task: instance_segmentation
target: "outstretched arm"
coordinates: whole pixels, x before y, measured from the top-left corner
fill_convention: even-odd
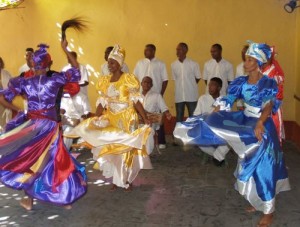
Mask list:
[[[141,116],[142,117],[145,124],[149,124],[150,125],[151,123],[147,117],[146,112],[142,104],[138,101],[138,103],[137,101],[134,105],[135,108]]]
[[[78,69],[79,68],[79,64],[75,57],[67,50],[68,43],[66,39],[62,39],[61,42],[61,46],[63,50],[67,56],[69,60],[71,65],[73,66],[71,67],[74,67]]]
[[[14,111],[18,111],[17,112],[21,110],[16,106],[11,103],[6,101],[3,95],[0,95],[0,104],[4,107],[10,109]]]

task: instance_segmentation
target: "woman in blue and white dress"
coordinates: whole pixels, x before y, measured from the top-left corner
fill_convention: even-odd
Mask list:
[[[215,112],[209,115],[202,115],[189,118],[186,122],[178,123],[174,132],[174,136],[181,139],[185,144],[195,144],[203,146],[220,145],[229,144],[234,150],[239,158],[237,167],[235,173],[237,180],[235,187],[250,203],[251,207],[246,210],[249,212],[260,211],[264,213],[257,226],[268,226],[272,223],[273,214],[275,210],[275,195],[282,191],[290,190],[288,176],[284,161],[282,152],[274,124],[270,115],[279,108],[276,104],[277,85],[275,80],[269,78],[261,73],[260,68],[271,56],[271,51],[268,45],[264,44],[251,43],[246,55],[246,59],[244,67],[249,76],[239,77],[232,82],[228,88],[228,95],[222,98],[216,102],[216,108]],[[236,98],[244,101],[245,111],[229,112]]]

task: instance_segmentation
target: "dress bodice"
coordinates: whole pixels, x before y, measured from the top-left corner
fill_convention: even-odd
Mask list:
[[[57,115],[55,110],[56,102],[56,98],[60,88],[65,84],[69,82],[78,82],[80,79],[80,73],[78,69],[72,68],[67,71],[59,73],[53,73],[51,77],[44,75],[29,77],[31,78],[18,77],[11,79],[8,85],[8,88],[1,92],[4,96],[7,101],[11,102],[16,95],[21,95],[27,99],[28,107],[28,112],[32,112],[41,111],[44,113],[43,115],[53,115],[49,117],[56,119]],[[48,110],[52,110],[48,114],[47,114]]]
[[[101,77],[97,86],[97,90],[99,91],[100,96],[106,97],[109,103],[111,101],[114,102],[122,102],[120,103],[128,102],[130,101],[130,97],[135,94],[140,92],[139,91],[139,82],[136,77],[132,74],[123,73],[119,80],[115,82],[111,82],[111,79],[112,75],[104,76]]]
[[[267,77],[268,76],[264,76],[255,84],[248,84],[248,76],[241,76],[234,80],[229,86],[227,92],[228,92],[227,96],[223,97],[222,100],[225,104],[227,106],[231,108],[233,104],[236,99],[241,99],[244,101],[245,111],[244,111],[246,115],[254,117],[259,117],[264,107],[267,103],[271,101],[276,102],[276,95],[278,90],[276,81]]]

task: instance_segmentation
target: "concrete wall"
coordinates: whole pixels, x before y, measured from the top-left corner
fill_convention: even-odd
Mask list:
[[[4,58],[7,68],[12,74],[16,75],[19,67],[24,61],[23,57],[25,48],[31,46],[35,47],[39,42],[47,42],[50,46],[50,52],[54,61],[53,69],[58,70],[67,62],[60,48],[57,23],[61,23],[65,20],[75,15],[85,16],[89,23],[90,30],[84,34],[79,34],[72,32],[68,32],[68,39],[72,38],[75,52],[80,47],[83,51],[79,58],[80,62],[90,65],[91,82],[98,81],[92,69],[97,72],[103,62],[103,53],[106,46],[118,43],[125,47],[127,54],[126,61],[132,71],[136,61],[143,57],[143,51],[145,43],[154,43],[157,47],[157,57],[165,61],[170,74],[170,64],[176,59],[175,50],[177,43],[183,41],[188,43],[190,48],[188,55],[199,62],[202,71],[205,60],[210,59],[210,46],[214,43],[219,43],[223,45],[223,57],[232,62],[235,66],[240,63],[240,49],[248,39],[260,42],[265,42],[275,45],[279,54],[278,59],[286,73],[284,108],[284,120],[300,120],[300,116],[295,117],[296,105],[293,96],[296,90],[299,96],[300,83],[296,76],[297,71],[299,76],[299,68],[296,64],[295,56],[299,56],[299,31],[296,37],[296,32],[299,27],[299,13],[288,14],[283,9],[283,2],[271,0],[184,0],[180,1],[168,0],[154,0],[150,1],[138,0],[74,0],[70,1],[52,0],[27,0],[20,6],[25,8],[0,11],[0,23],[1,27],[0,44],[0,55]],[[168,105],[174,114],[174,83],[170,80],[165,97]],[[89,89],[89,95],[93,106],[98,95],[92,84]],[[204,90],[204,82],[200,80],[199,87],[200,95]],[[299,102],[297,106],[299,112]]]

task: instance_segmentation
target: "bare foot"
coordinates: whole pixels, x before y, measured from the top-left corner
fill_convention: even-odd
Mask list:
[[[273,218],[273,213],[269,214],[264,214],[260,220],[257,226],[258,227],[269,227],[271,225]]]
[[[125,189],[125,192],[131,192],[133,189],[133,185],[131,184],[129,184],[129,187]]]
[[[117,187],[114,183],[110,189],[111,192],[115,191],[117,188]]]
[[[20,201],[20,205],[28,211],[32,210],[33,203],[33,199],[31,198],[25,198]]]
[[[66,205],[65,204],[64,209],[68,210],[72,209],[72,206],[70,205]]]
[[[245,210],[247,213],[251,213],[256,212],[256,209],[252,206],[250,206],[245,209]]]

